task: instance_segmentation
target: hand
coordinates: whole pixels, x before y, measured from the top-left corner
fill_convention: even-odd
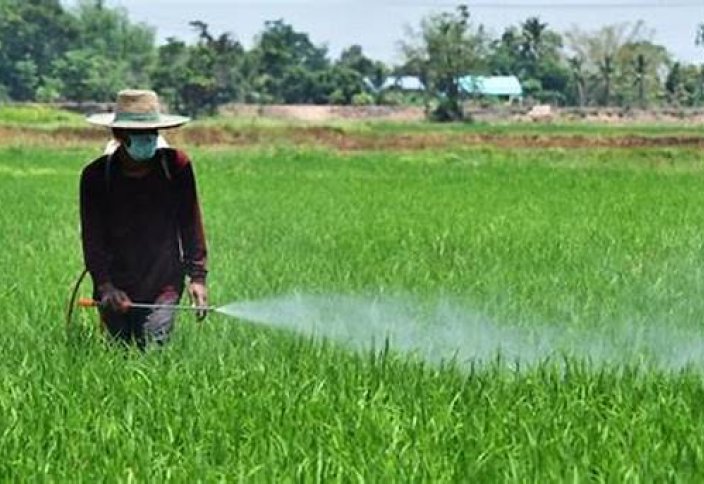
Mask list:
[[[203,307],[208,306],[207,289],[204,283],[200,282],[191,282],[188,287],[188,291],[192,304],[198,307]],[[196,312],[196,317],[197,321],[203,321],[207,315],[207,309],[203,309]]]
[[[101,296],[100,305],[104,307],[108,307],[117,312],[121,313],[125,313],[130,309],[132,302],[125,292],[117,288],[110,283],[107,283],[100,286],[98,290]]]

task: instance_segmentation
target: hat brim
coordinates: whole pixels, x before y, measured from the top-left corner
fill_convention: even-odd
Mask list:
[[[182,116],[160,114],[158,121],[129,121],[123,120],[119,121],[115,121],[115,113],[101,113],[91,115],[86,118],[87,122],[94,125],[113,128],[130,129],[165,129],[179,127],[189,122],[190,118]]]

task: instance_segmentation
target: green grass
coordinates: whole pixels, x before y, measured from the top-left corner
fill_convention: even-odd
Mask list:
[[[68,124],[77,125],[84,122],[84,117],[78,114],[44,105],[6,105],[0,104],[0,125],[16,125],[41,127],[64,126]]]
[[[393,133],[404,134],[415,133],[474,134],[507,135],[554,135],[597,136],[611,137],[632,135],[639,136],[702,136],[704,132],[700,126],[694,123],[627,123],[621,124],[586,121],[526,122],[518,123],[510,121],[457,123],[407,122],[369,121],[365,122],[355,121],[339,121],[331,124],[350,132],[374,133],[381,134]]]
[[[174,342],[163,350],[140,355],[106,349],[100,344],[92,314],[82,313],[68,341],[62,321],[70,285],[81,269],[77,208],[79,169],[102,147],[53,149],[0,147],[0,224],[2,232],[0,291],[0,474],[9,480],[110,481],[322,480],[413,481],[578,481],[700,480],[704,474],[704,391],[701,368],[649,370],[571,360],[549,361],[515,372],[498,363],[481,367],[431,364],[384,348],[358,353],[327,343],[215,315],[202,327],[182,317]],[[407,293],[428,301],[451,295],[502,325],[540,325],[566,331],[605,328],[627,322],[696,332],[701,326],[703,282],[704,173],[700,151],[692,149],[613,150],[509,150],[481,148],[442,152],[340,154],[326,151],[263,147],[245,150],[189,149],[196,165],[211,253],[211,298],[220,303],[303,291],[313,293]]]
[[[658,121],[612,123],[606,122],[571,120],[544,122],[516,122],[511,120],[441,123],[426,121],[402,121],[345,119],[339,119],[322,122],[316,122],[245,116],[215,116],[195,120],[195,126],[222,127],[231,129],[255,130],[260,129],[264,130],[322,126],[338,129],[346,133],[374,135],[402,134],[425,134],[429,133],[450,135],[469,134],[512,135],[527,135],[600,136],[604,137],[635,136],[655,137],[660,136],[703,136],[704,131],[699,124],[685,120],[678,122],[656,122]]]

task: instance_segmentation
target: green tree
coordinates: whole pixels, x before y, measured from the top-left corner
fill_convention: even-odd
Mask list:
[[[492,42],[489,58],[490,70],[495,74],[517,76],[523,85],[526,94],[541,101],[562,102],[567,98],[566,93],[570,78],[570,72],[568,67],[562,59],[562,37],[556,32],[548,28],[548,24],[540,21],[538,17],[532,17],[525,20],[519,27],[511,26],[506,29],[499,40]]]
[[[617,94],[615,100],[620,105],[637,105],[644,109],[654,103],[662,96],[662,85],[661,80],[663,75],[669,68],[672,62],[666,49],[662,46],[646,40],[642,40],[635,42],[628,42],[620,47],[614,56],[614,62],[619,66],[617,75],[614,79],[615,90]]]
[[[535,17],[530,17],[522,25],[522,37],[519,45],[520,51],[520,59],[523,65],[522,68],[527,76],[537,78],[539,69],[539,63],[542,57],[546,55],[552,55],[553,51],[547,52],[548,48],[546,40],[547,36],[547,28],[548,24],[541,22],[539,18]],[[557,35],[555,41],[560,45],[559,35]]]
[[[327,48],[314,45],[307,34],[296,30],[282,20],[266,21],[264,30],[257,38],[251,54],[254,66],[254,77],[253,84],[259,88],[259,97],[266,101],[293,103],[327,102],[330,86],[325,80],[330,63],[327,57]]]
[[[159,47],[157,53],[157,61],[154,68],[151,73],[154,89],[158,92],[164,102],[175,112],[185,113],[188,111],[184,99],[183,90],[188,83],[190,75],[187,68],[189,57],[189,48],[186,43],[173,37],[169,37],[164,44]]]
[[[565,92],[569,83],[570,75],[568,67],[564,63],[562,56],[563,40],[561,35],[548,28],[548,24],[541,22],[539,18],[535,17],[526,20],[522,26],[523,40],[521,46],[522,77],[537,79],[540,83],[541,89],[534,97],[543,102],[551,101],[555,104],[562,104],[566,99]]]
[[[59,0],[0,0],[0,84],[5,86],[10,97],[16,100],[32,100],[37,86],[42,77],[49,75],[53,61],[64,53],[76,41],[78,32],[75,20],[63,8]]]
[[[568,61],[573,83],[576,89],[578,102],[580,107],[584,107],[587,103],[586,80],[586,75],[584,71],[584,59],[578,56],[573,56]]]
[[[698,66],[692,65],[688,66],[687,72],[688,74],[686,78],[688,83],[691,87],[691,91],[694,93],[693,98],[693,105],[700,106],[704,105],[704,64]]]
[[[383,100],[383,88],[391,70],[381,61],[376,61],[372,70],[369,76],[367,76],[367,85],[371,87],[373,91],[373,99],[375,104],[381,104]]]
[[[499,39],[492,41],[490,47],[490,53],[488,59],[488,67],[492,74],[499,75],[515,75],[520,76],[521,34],[515,26],[508,26]]]
[[[201,67],[212,74],[217,92],[213,101],[218,104],[243,99],[246,81],[246,77],[250,74],[245,50],[241,44],[228,33],[223,33],[214,38],[208,31],[207,25],[202,22],[192,22],[191,25],[199,31],[199,39],[196,52],[200,54],[206,61],[207,65]]]
[[[39,70],[37,64],[30,58],[15,62],[10,83],[13,89],[13,98],[20,100],[30,100],[34,98],[36,89],[39,84]]]
[[[356,72],[363,76],[371,76],[375,68],[375,62],[364,54],[362,47],[358,45],[352,45],[342,51],[336,65],[347,68]]]
[[[41,82],[39,87],[37,89],[35,97],[38,102],[43,102],[48,103],[55,102],[61,99],[62,93],[64,90],[64,85],[61,80],[51,77],[44,77]]]
[[[603,105],[608,107],[611,103],[611,94],[612,80],[615,70],[612,54],[605,54],[598,64],[598,70],[603,82],[604,93],[603,96]]]
[[[693,100],[696,105],[701,105],[704,101],[704,61],[698,68],[694,66],[689,70],[691,73],[689,77],[693,86],[695,94]],[[704,22],[703,22],[697,26],[697,31],[695,37],[695,45],[704,48]]]
[[[354,96],[364,91],[364,78],[357,70],[337,64],[329,69],[328,74],[325,78],[328,82],[330,92],[328,102],[334,104],[351,104]]]
[[[358,45],[354,45],[341,52],[339,59],[335,62],[330,71],[330,78],[332,91],[330,101],[334,103],[351,104],[354,97],[365,92],[365,84],[376,93],[380,92],[386,78],[387,67],[381,62],[372,60],[364,54],[362,47]]]
[[[198,39],[195,45],[187,45],[183,42],[171,37],[158,50],[158,62],[152,73],[155,87],[174,110],[194,116],[214,113],[219,105],[229,102],[243,100],[247,89],[247,82],[245,69],[246,61],[246,53],[241,44],[228,33],[224,33],[216,37],[211,34],[206,23],[199,21],[192,21],[191,26],[198,34]]]
[[[154,58],[154,30],[143,25],[131,25],[125,10],[107,8],[102,0],[82,0],[73,8],[66,11],[58,0],[0,0],[0,84],[6,86],[10,96],[17,100],[30,100],[39,96],[43,99],[60,97],[86,100],[88,96],[96,96],[96,100],[103,99],[105,86],[115,86],[114,77],[121,77],[122,85],[149,86],[147,74]],[[82,72],[84,81],[77,83],[76,72]],[[102,69],[97,72],[86,72],[88,68]],[[90,88],[86,91],[74,87],[78,85]],[[77,66],[70,66],[70,62],[78,62]]]
[[[102,63],[107,58],[122,78],[124,86],[147,87],[151,85],[149,75],[156,59],[155,32],[153,28],[141,23],[137,24],[133,23],[129,20],[128,12],[123,8],[110,8],[106,7],[104,0],[80,0],[72,12],[75,17],[78,28],[78,36],[73,48],[88,52],[97,57],[102,57],[95,63]]]
[[[62,88],[62,94],[64,98],[79,102],[91,101],[108,102],[112,100],[118,90],[124,87],[124,83],[121,71],[115,68],[108,58],[96,55],[91,49],[77,49],[69,51],[53,62],[53,77],[43,85],[47,86],[59,81]]]
[[[587,82],[588,95],[594,99],[599,100],[601,105],[610,105],[614,99],[620,101],[631,98],[634,87],[633,82],[628,83],[617,83],[617,80],[626,77],[634,61],[633,57],[622,55],[624,46],[649,41],[653,31],[646,31],[642,21],[634,24],[625,23],[604,26],[599,30],[588,32],[575,28],[565,34],[568,45],[574,56],[583,59]],[[644,54],[645,59],[650,63],[650,59]],[[620,92],[614,92],[614,87],[618,88]],[[623,93],[624,88],[631,93]]]
[[[671,81],[668,91],[668,98],[671,94],[681,106],[702,106],[704,103],[704,65],[700,66],[692,64],[684,65],[680,64],[678,70],[676,82],[673,82],[669,75],[666,81]]]
[[[668,102],[673,104],[677,103],[677,93],[679,90],[682,81],[680,73],[680,63],[676,61],[673,65],[670,71],[667,76],[665,83],[665,87],[668,99]]]
[[[438,106],[434,112],[435,118],[441,120],[462,120],[464,115],[461,103],[461,94],[459,84],[461,78],[480,68],[483,58],[485,43],[485,37],[482,28],[474,28],[470,21],[470,14],[466,5],[460,5],[455,12],[446,12],[425,17],[422,21],[418,32],[411,30],[407,31],[407,39],[401,43],[406,69],[421,78],[426,86],[426,92],[437,100]]]
[[[648,64],[644,54],[639,52],[636,57],[634,64],[635,83],[636,83],[638,87],[638,97],[639,105],[642,109],[646,107],[645,98],[645,90],[647,70],[647,66]]]

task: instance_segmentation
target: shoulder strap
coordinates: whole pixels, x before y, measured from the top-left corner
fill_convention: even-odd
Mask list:
[[[167,158],[167,153],[168,151],[164,149],[160,149],[158,152],[159,161],[163,172],[165,176],[168,181],[172,181],[172,177]]]
[[[104,174],[105,180],[106,192],[109,192],[110,188],[110,183],[114,152],[113,152],[109,154],[108,153],[105,165],[105,176]]]
[[[171,171],[169,167],[167,150],[159,149],[157,153],[159,164],[166,179],[170,182],[172,181],[172,176]],[[107,155],[105,166],[105,183],[108,193],[110,189],[110,181],[112,176],[114,152]]]

